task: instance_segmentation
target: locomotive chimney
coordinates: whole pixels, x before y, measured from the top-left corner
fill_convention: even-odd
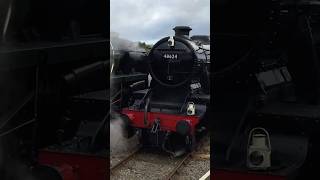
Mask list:
[[[174,28],[173,29],[175,32],[175,36],[183,37],[185,38],[189,38],[189,33],[192,29],[188,26],[177,26]]]

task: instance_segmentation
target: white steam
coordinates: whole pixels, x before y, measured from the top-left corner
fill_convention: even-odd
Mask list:
[[[125,153],[137,147],[138,144],[136,135],[131,138],[130,139],[126,138],[126,133],[127,133],[124,128],[124,121],[119,117],[115,117],[117,118],[111,119],[110,124],[110,153],[111,155]]]
[[[114,49],[115,50],[119,50],[136,51],[142,51],[144,52],[145,50],[139,46],[138,42],[134,42],[127,39],[125,39],[121,38],[119,34],[115,32],[110,32],[110,38],[112,45]]]

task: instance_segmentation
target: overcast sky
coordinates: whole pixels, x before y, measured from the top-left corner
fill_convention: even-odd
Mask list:
[[[120,37],[134,41],[144,41],[148,43],[153,43],[165,36],[172,35],[174,34],[173,27],[177,25],[186,25],[192,28],[191,34],[200,34],[209,35],[210,31],[210,0],[110,0],[110,27],[111,31],[119,33]]]

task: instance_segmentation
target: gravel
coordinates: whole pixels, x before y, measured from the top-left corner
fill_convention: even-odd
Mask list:
[[[118,170],[115,174],[115,176],[111,176],[111,179],[129,179],[136,180],[134,179],[149,180],[154,180],[161,179],[165,178],[165,177],[171,169],[175,167],[181,158],[171,158],[166,154],[159,154],[143,152],[139,153],[136,157],[125,164],[125,166]]]
[[[175,175],[174,179],[179,180],[197,180],[210,170],[210,158],[200,159],[202,158],[190,158],[192,159],[188,161],[186,165],[185,165],[179,169],[179,173],[176,175]],[[200,149],[197,151],[195,153],[193,157],[195,157],[198,155],[210,155],[210,139],[209,137],[205,137],[204,142]],[[206,178],[209,179],[210,179],[210,177]]]
[[[168,174],[181,160],[181,158],[171,158],[168,154],[156,152],[151,152],[141,151],[134,157],[117,170],[110,177],[111,180],[153,180],[164,179]],[[187,160],[186,164],[181,167],[178,172],[174,177],[174,179],[181,180],[197,180],[205,174],[210,168],[210,158],[199,159],[201,158],[192,158]],[[123,151],[117,151],[117,153],[111,153],[110,160],[111,166],[112,166],[129,155],[132,150],[136,148],[137,142],[137,138],[133,139],[130,139],[131,142],[125,142],[126,144],[130,144],[133,146]],[[200,149],[195,154],[210,154],[210,142],[208,137],[204,142]]]

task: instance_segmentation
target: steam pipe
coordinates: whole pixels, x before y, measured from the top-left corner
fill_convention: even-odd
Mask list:
[[[109,80],[108,75],[108,71],[109,61],[100,61],[72,70],[72,72],[68,74],[63,77],[65,85],[68,90],[68,92],[72,94],[79,93],[83,93],[97,90],[101,90],[106,89]],[[101,83],[101,82],[105,82],[106,83]]]

